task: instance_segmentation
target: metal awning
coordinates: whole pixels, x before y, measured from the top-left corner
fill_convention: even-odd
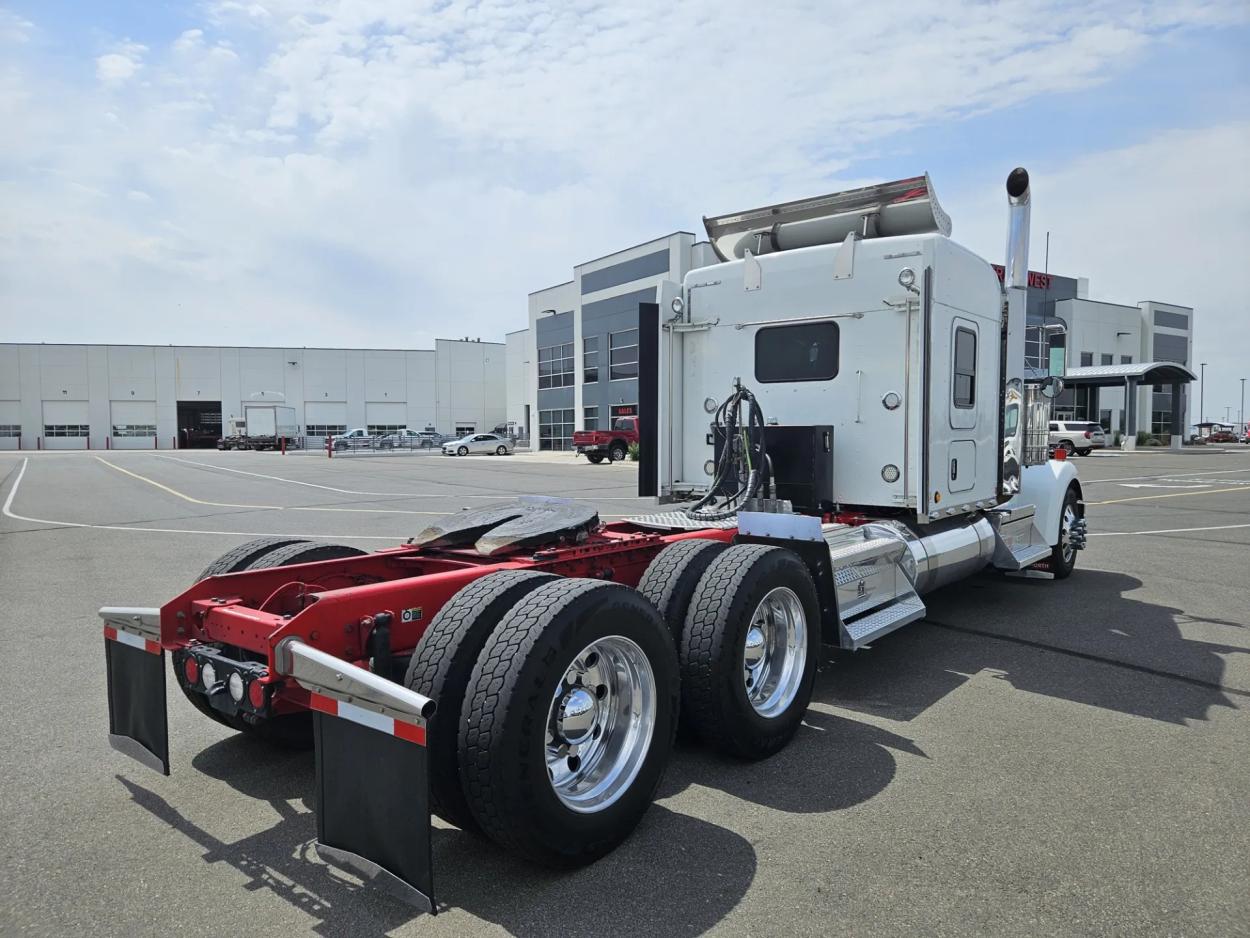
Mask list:
[[[1068,368],[1062,378],[1066,386],[1107,387],[1121,387],[1128,379],[1140,384],[1158,384],[1187,383],[1197,380],[1197,376],[1183,364],[1164,361]]]

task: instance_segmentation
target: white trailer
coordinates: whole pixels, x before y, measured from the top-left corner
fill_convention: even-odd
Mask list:
[[[299,428],[294,407],[272,404],[244,404],[244,447],[254,449],[276,448],[282,440],[293,441],[299,434]]]

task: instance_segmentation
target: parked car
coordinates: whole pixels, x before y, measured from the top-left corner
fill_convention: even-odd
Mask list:
[[[574,431],[573,444],[577,453],[586,455],[590,462],[597,464],[603,462],[605,458],[615,462],[624,460],[628,452],[629,445],[639,441],[638,419],[635,415],[615,418],[611,430],[590,430]]]
[[[442,441],[441,437],[436,433],[405,428],[379,437],[377,441],[378,447],[382,449],[391,449],[395,448],[408,449],[414,449],[433,446]]]
[[[1063,448],[1070,455],[1074,453],[1081,456],[1089,455],[1092,450],[1106,447],[1106,436],[1100,423],[1084,421],[1050,421],[1048,445],[1051,451]]]
[[[1209,438],[1209,442],[1216,443],[1234,443],[1238,442],[1238,438],[1231,428],[1220,427],[1212,430]]]
[[[374,447],[376,438],[367,432],[366,428],[354,428],[336,436],[332,437],[332,446],[335,451],[339,451],[351,449],[365,449]]]
[[[443,455],[456,455],[463,456],[473,454],[511,455],[514,450],[513,443],[507,438],[495,433],[477,433],[468,435],[460,439],[447,442],[442,445]]]

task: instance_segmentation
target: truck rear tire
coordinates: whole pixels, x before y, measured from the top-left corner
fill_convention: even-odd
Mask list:
[[[695,591],[701,578],[716,557],[729,546],[725,542],[701,539],[689,539],[670,544],[660,551],[648,566],[637,588],[660,612],[673,635],[675,647],[681,640],[683,626]]]
[[[435,700],[439,707],[426,728],[433,811],[445,820],[465,830],[475,831],[479,829],[462,791],[460,773],[459,732],[466,689],[481,650],[505,614],[530,592],[558,577],[550,574],[519,570],[491,573],[461,588],[434,616],[412,655],[404,682],[405,686]]]
[[[601,464],[604,460],[604,456],[601,454],[587,454],[588,460],[593,464]]]
[[[262,556],[279,548],[298,543],[307,543],[306,539],[300,538],[276,536],[254,539],[226,553],[210,564],[192,581],[198,583],[210,577],[243,571]]]
[[[577,579],[548,584],[530,593],[504,617],[481,651],[466,694],[460,736],[464,796],[482,830],[495,841],[534,862],[555,867],[572,867],[592,862],[615,848],[633,831],[650,804],[668,760],[676,730],[679,688],[678,667],[670,635],[655,607],[634,589],[605,581]]]
[[[820,648],[820,609],[816,588],[803,561],[791,551],[779,547],[745,544],[729,547],[715,558],[700,580],[686,619],[679,651],[683,686],[683,722],[717,750],[745,759],[763,759],[782,749],[797,731],[810,700]]]
[[[609,457],[612,462],[623,461],[627,455],[627,447],[622,442],[618,441],[610,445],[609,453]]]
[[[366,551],[346,545],[303,541],[290,544],[264,554],[246,568],[249,570],[267,569],[364,555]]]

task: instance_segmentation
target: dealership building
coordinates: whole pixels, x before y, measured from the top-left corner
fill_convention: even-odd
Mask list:
[[[378,434],[401,428],[434,428],[445,434],[492,430],[506,420],[505,343],[438,339],[433,350],[266,348],[124,345],[0,344],[0,449],[167,449],[193,438],[219,434],[224,421],[242,416],[244,404],[273,403],[293,407],[300,432],[315,443],[324,436],[360,426]]]
[[[1135,429],[1167,437],[1176,427],[1182,434],[1192,417],[1188,384],[1192,380],[1194,311],[1191,307],[1149,300],[1129,305],[1089,298],[1089,280],[1029,271],[1026,364],[1042,374],[1059,364],[1047,349],[1061,349],[1063,373],[1069,386],[1055,402],[1054,418],[1098,422],[1109,432],[1128,433],[1131,416]],[[995,264],[1000,280],[1004,270]],[[1132,399],[1132,414],[1125,402]]]

